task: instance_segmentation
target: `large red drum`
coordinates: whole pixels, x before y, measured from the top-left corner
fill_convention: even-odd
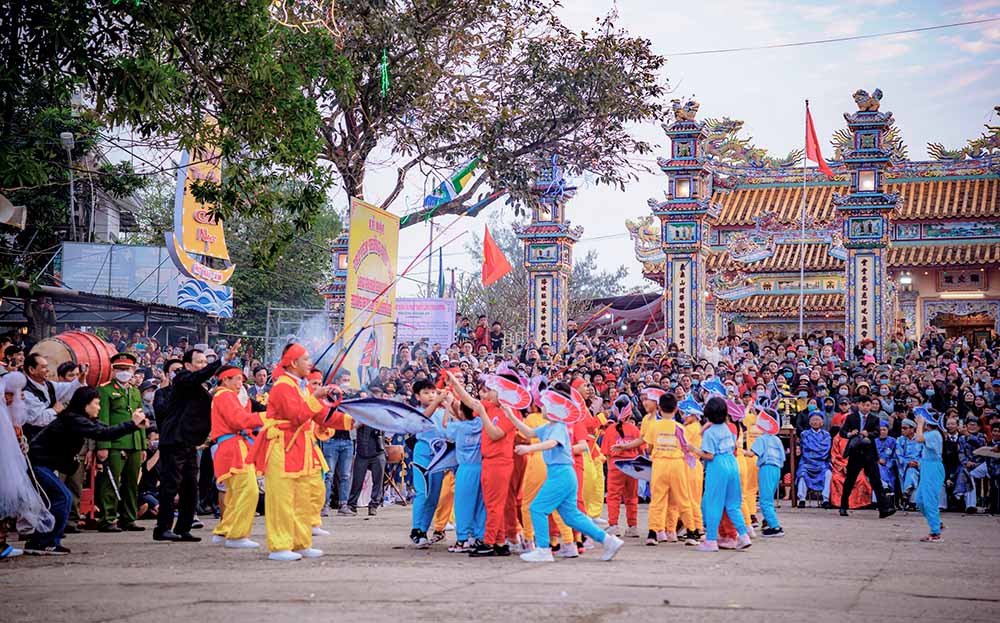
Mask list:
[[[94,387],[112,380],[112,370],[109,358],[117,352],[116,348],[94,334],[80,331],[68,331],[38,342],[30,351],[45,356],[49,364],[50,376],[55,379],[58,366],[68,361],[89,365],[89,371],[86,380],[87,385]]]

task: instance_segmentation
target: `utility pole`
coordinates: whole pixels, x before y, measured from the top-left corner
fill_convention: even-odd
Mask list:
[[[63,132],[59,134],[61,143],[67,154],[68,167],[70,183],[69,196],[69,216],[70,222],[71,240],[76,241],[75,195],[74,176],[72,166],[72,150],[74,146],[74,135],[70,132]]]

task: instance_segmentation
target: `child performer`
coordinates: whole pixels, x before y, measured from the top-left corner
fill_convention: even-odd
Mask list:
[[[736,549],[746,549],[752,544],[742,515],[740,481],[735,455],[736,437],[727,425],[727,405],[721,397],[713,397],[706,404],[704,411],[706,417],[711,424],[703,433],[701,450],[694,452],[706,462],[705,487],[703,498],[703,513],[706,531],[706,541],[697,547],[698,551],[713,552],[719,550],[718,539],[718,527],[724,511],[733,524],[738,534]]]
[[[616,459],[630,459],[638,456],[638,449],[622,447],[637,439],[641,439],[639,430],[632,422],[633,409],[631,401],[627,396],[620,396],[613,406],[611,424],[605,431],[602,442],[602,453],[608,457],[607,498],[609,528],[606,531],[619,537],[619,521],[620,505],[624,503],[628,525],[624,533],[625,537],[638,538],[637,518],[638,498],[638,481],[624,474],[615,464]]]
[[[483,543],[470,552],[471,557],[510,556],[510,548],[506,541],[506,505],[509,498],[510,480],[513,470],[513,450],[515,435],[515,427],[504,413],[497,399],[497,393],[483,385],[480,390],[481,401],[472,398],[452,373],[445,371],[449,386],[463,403],[478,414],[482,423],[481,442],[482,465],[481,482],[484,503],[486,507],[486,519]]]
[[[482,546],[486,520],[486,511],[483,500],[481,485],[482,459],[480,447],[483,424],[478,410],[482,409],[481,403],[475,410],[464,403],[450,401],[443,422],[446,438],[454,442],[458,465],[454,478],[454,507],[456,523],[456,542],[448,551],[455,553],[467,553]],[[450,419],[451,413],[455,413],[457,417]]]
[[[321,458],[323,466],[318,479],[314,479],[309,483],[310,495],[314,508],[314,512],[311,521],[311,528],[312,536],[330,536],[330,533],[322,528],[322,512],[326,504],[326,474],[330,469],[323,454],[321,443],[331,439],[334,433],[334,429],[314,421],[313,426],[314,445]],[[315,368],[307,376],[306,390],[310,393],[322,387],[323,373]]]
[[[530,506],[541,489],[547,477],[547,469],[542,453],[529,453],[522,456],[526,457],[526,465],[522,491],[521,512],[524,535],[528,551],[532,550],[535,539],[535,533],[530,511]],[[558,545],[557,556],[567,558],[574,558],[579,555],[574,540],[573,530],[564,522],[557,512],[553,512],[551,516],[561,538],[561,546]],[[548,422],[539,410],[528,413],[524,420],[525,425],[533,430],[544,425]],[[540,443],[538,436],[533,436],[527,439],[529,445]],[[542,543],[542,547],[552,546],[556,548],[556,543]],[[537,403],[533,402],[533,407],[542,408]]]
[[[541,441],[536,444],[517,446],[516,452],[523,455],[535,452],[541,452],[547,468],[546,480],[530,507],[532,522],[535,532],[535,549],[520,556],[525,562],[553,562],[554,558],[550,549],[544,546],[548,540],[547,516],[556,509],[568,525],[603,545],[604,549],[601,559],[607,561],[612,559],[625,542],[620,539],[603,531],[577,507],[577,481],[573,466],[573,461],[568,427],[546,408],[545,416],[549,423],[536,429],[528,428],[509,408],[503,408],[508,420],[526,437],[538,437]],[[556,385],[557,392],[565,402],[569,402],[570,388],[563,383]]]
[[[275,381],[269,397],[264,424],[255,441],[254,461],[257,471],[265,476],[265,517],[270,560],[289,561],[322,556],[322,550],[312,548],[311,525],[315,508],[313,501],[313,484],[326,465],[321,454],[316,448],[313,427],[314,420],[320,421],[329,410],[318,401],[330,393],[330,387],[322,387],[310,394],[303,387],[312,366],[310,356],[303,346],[294,342],[286,348],[273,374]]]
[[[757,458],[757,469],[761,510],[768,527],[763,529],[763,537],[781,537],[785,535],[775,512],[774,500],[785,456],[784,447],[776,435],[779,429],[777,419],[764,411],[756,412],[755,427],[759,432],[750,448]]]
[[[640,403],[645,414],[640,425],[640,444],[636,447],[641,447],[641,438],[645,436],[650,423],[656,420],[659,415],[659,398],[667,392],[657,387],[645,387],[640,394]],[[668,538],[668,534],[665,529],[656,533],[656,542],[666,542]],[[665,503],[662,512],[662,522],[665,527],[667,520],[668,504]],[[652,497],[652,493],[651,489],[652,483],[650,483],[650,498]],[[652,517],[648,517],[648,522],[651,518]]]
[[[697,462],[694,466],[688,465],[688,488],[695,524],[694,528],[689,528],[686,538],[686,545],[694,546],[698,545],[703,535],[704,525],[701,508],[702,504],[704,481],[704,469],[701,463]],[[698,413],[694,411],[684,412],[684,423],[685,437],[688,445],[694,448],[700,448],[702,440],[702,423]],[[676,522],[676,516],[672,511],[668,519],[668,526],[671,518]]]
[[[410,538],[413,546],[422,549],[430,547],[430,542],[427,537],[427,530],[431,526],[438,502],[443,480],[443,473],[426,474],[426,478],[413,478],[415,494],[412,504],[412,518]],[[444,401],[446,392],[438,390],[430,380],[416,380],[413,385],[412,390],[424,411],[424,415],[432,419],[436,425],[435,429],[417,434],[412,457],[413,464],[428,465],[433,457],[429,442],[442,436],[441,425],[445,410],[441,405]]]
[[[259,544],[249,539],[252,528],[259,496],[258,485],[251,452],[254,442],[252,431],[263,424],[260,415],[252,412],[249,396],[241,396],[240,391],[243,387],[243,376],[239,367],[225,364],[216,375],[220,386],[212,400],[211,418],[212,422],[210,437],[215,441],[214,470],[217,483],[225,485],[225,509],[219,522],[213,532],[213,543],[224,543],[224,547],[242,549],[259,547]]]
[[[945,469],[942,461],[943,439],[940,429],[940,417],[923,407],[915,407],[914,412],[916,424],[915,440],[923,444],[920,466],[920,480],[916,493],[916,504],[929,525],[929,534],[919,540],[923,542],[937,542],[941,540],[941,528],[939,502],[939,495],[945,481]]]

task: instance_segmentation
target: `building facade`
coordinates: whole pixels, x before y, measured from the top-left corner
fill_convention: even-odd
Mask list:
[[[694,121],[695,102],[673,106],[682,114],[665,129],[672,142],[670,157],[657,159],[668,178],[667,201],[649,199],[652,215],[627,223],[645,276],[667,289],[668,300],[676,286],[670,263],[677,233],[669,230],[663,211],[676,196],[678,180],[688,176],[678,164],[677,151],[703,154],[702,202],[717,212],[697,222],[698,250],[692,257],[703,265],[706,287],[694,308],[701,315],[698,340],[708,340],[748,326],[788,334],[798,333],[801,281],[805,331],[828,329],[845,334],[851,345],[869,338],[881,343],[895,335],[919,336],[932,325],[976,343],[997,331],[1000,321],[1000,127],[987,125],[987,133],[960,150],[947,150],[936,144],[927,145],[933,160],[911,161],[892,113],[879,111],[881,92],[854,94],[859,110],[845,114],[846,127],[833,135],[832,180],[815,168],[801,168],[801,151],[774,159],[735,135],[743,123],[725,118]],[[693,133],[679,134],[681,126],[698,125],[698,149],[688,148]]]

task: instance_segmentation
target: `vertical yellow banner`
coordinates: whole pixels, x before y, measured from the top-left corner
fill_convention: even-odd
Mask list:
[[[361,388],[377,377],[379,366],[391,366],[394,328],[391,323],[395,320],[395,287],[389,287],[396,277],[399,227],[399,217],[356,198],[351,198],[351,206],[345,310],[345,326],[350,327],[344,337],[344,343],[348,344],[360,330],[360,335],[345,359],[342,369],[351,373],[351,387]]]

